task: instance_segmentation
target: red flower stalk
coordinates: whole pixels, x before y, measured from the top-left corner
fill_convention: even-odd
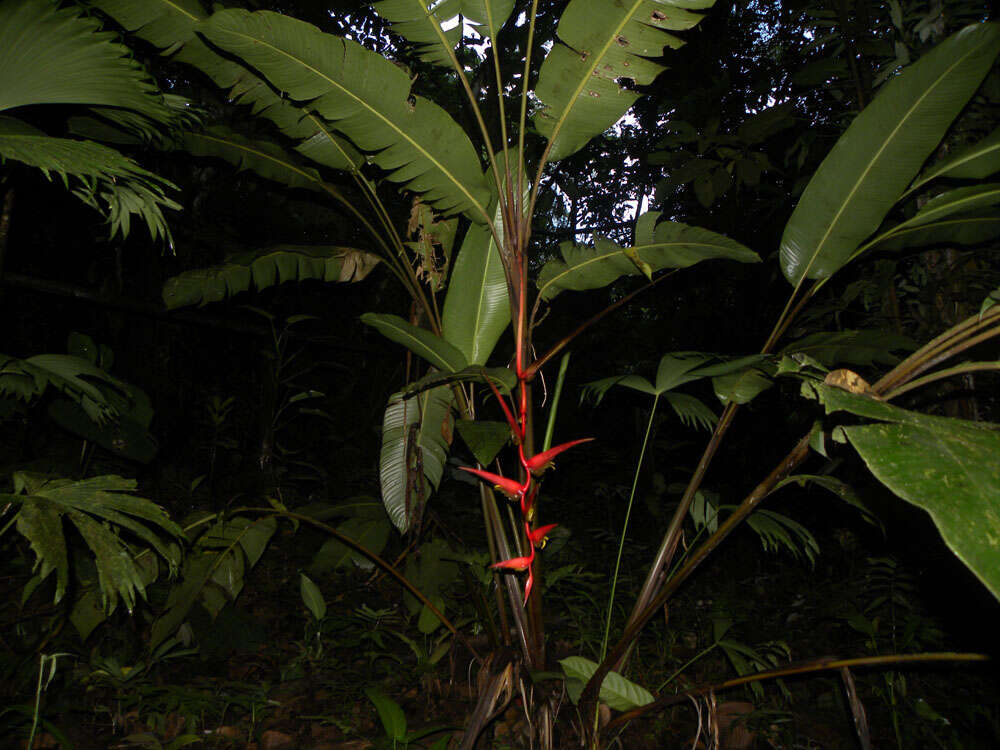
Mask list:
[[[486,381],[500,405],[511,429],[517,443],[520,444],[523,440],[524,436],[522,427],[515,418],[508,405],[506,400],[493,383],[491,379],[487,377]]]
[[[592,441],[594,438],[585,438],[567,442],[551,448],[530,458],[523,461],[525,468],[533,474],[538,475],[553,465],[553,459],[558,455],[568,449],[576,445]]]
[[[457,468],[473,474],[491,483],[499,490],[512,499],[522,496],[527,489],[530,481],[523,484],[511,479],[483,470],[464,466]]]

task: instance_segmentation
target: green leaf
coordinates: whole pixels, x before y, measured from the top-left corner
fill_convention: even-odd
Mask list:
[[[801,353],[809,356],[829,369],[841,364],[850,364],[862,366],[871,366],[875,363],[893,365],[899,361],[898,357],[891,353],[895,350],[910,352],[917,348],[916,342],[906,336],[885,331],[872,329],[814,333],[787,345],[780,353],[789,355]]]
[[[983,314],[996,304],[1000,303],[1000,286],[996,289],[989,293],[983,301],[979,311],[980,319]]]
[[[842,428],[848,439],[877,478],[897,495],[929,513],[947,545],[996,597],[1000,598],[1000,429],[995,425],[919,414],[861,395],[816,383],[804,385],[804,394],[817,396],[828,413],[843,411],[883,422],[878,424],[848,426]]]
[[[472,453],[478,463],[485,466],[491,463],[499,452],[511,440],[511,429],[505,422],[499,422],[480,420],[469,420],[463,419],[456,422],[457,431]]]
[[[924,172],[909,189],[912,191],[934,179],[941,177],[964,179],[983,179],[1000,170],[1000,128],[996,128],[991,134],[974,144],[959,149]]]
[[[605,678],[600,688],[599,699],[608,705],[611,709],[619,711],[627,711],[651,703],[654,699],[650,692],[625,678],[612,670]],[[596,671],[597,664],[592,661],[580,656],[570,656],[559,661],[569,681],[574,680],[585,684]]]
[[[465,369],[467,365],[464,355],[447,341],[426,330],[413,325],[399,316],[388,314],[366,313],[359,317],[362,322],[375,328],[387,338],[406,347],[436,368],[452,373],[456,373]]]
[[[76,178],[72,191],[75,196],[107,217],[113,237],[120,233],[123,237],[129,235],[131,215],[135,214],[147,224],[154,240],[161,238],[170,239],[162,209],[180,209],[180,205],[166,197],[166,191],[177,186],[144,169],[112,148],[93,142],[51,137],[34,127],[11,117],[0,116],[0,159],[12,159],[39,169],[49,179],[52,172],[67,182],[69,177]]]
[[[872,242],[872,246],[877,246],[879,250],[896,251],[916,247],[944,244],[974,245],[1000,237],[1000,217],[994,213],[956,217],[898,230],[890,230]]]
[[[540,298],[549,300],[565,289],[586,290],[603,287],[623,276],[643,274],[643,270],[635,262],[635,258],[648,265],[653,272],[668,268],[685,268],[707,259],[725,258],[742,262],[760,262],[760,257],[744,246],[722,235],[676,222],[664,222],[656,225],[660,212],[647,212],[637,219],[635,231],[636,244],[630,250],[632,257],[619,244],[604,238],[597,238],[594,248],[578,246],[568,241],[559,245],[562,258],[549,261],[542,267],[538,280]]]
[[[419,519],[427,500],[440,483],[452,437],[454,392],[449,386],[439,386],[406,399],[397,394],[391,398],[384,414],[379,469],[383,503],[394,525],[404,534]]]
[[[162,124],[174,118],[155,85],[128,48],[117,42],[115,34],[101,31],[98,20],[80,15],[80,10],[72,6],[61,9],[55,4],[38,0],[6,0],[0,6],[0,110],[37,104],[84,104],[129,109]]]
[[[389,539],[391,528],[382,505],[377,504],[378,516],[362,515],[349,519],[337,527],[337,531],[358,543],[376,555],[381,554]],[[310,571],[319,574],[342,567],[355,566],[363,570],[371,570],[374,564],[369,558],[335,538],[330,538],[324,542],[316,554],[310,566]]]
[[[161,555],[175,572],[180,561],[178,547],[167,539],[182,537],[182,531],[159,506],[146,499],[129,494],[137,486],[134,481],[111,475],[102,476],[76,481],[18,472],[14,474],[15,494],[0,495],[3,502],[19,504],[16,526],[35,552],[40,575],[44,577],[54,570],[57,577],[56,602],[63,598],[68,580],[69,564],[62,518],[70,520],[81,533],[97,567],[104,608],[110,612],[120,595],[130,612],[134,607],[137,594],[144,596],[145,581],[132,553],[119,537],[123,530],[138,538],[145,547]]]
[[[300,573],[300,594],[303,602],[313,616],[316,622],[323,620],[326,614],[327,606],[321,592],[316,584],[309,578],[304,573]]]
[[[191,131],[183,133],[179,146],[194,156],[220,158],[241,170],[249,170],[260,176],[291,188],[300,188],[323,192],[325,184],[317,171],[313,168],[304,166],[276,143],[259,139],[250,139],[226,127],[215,125],[200,131]]]
[[[370,160],[389,171],[388,178],[424,195],[424,200],[445,214],[464,212],[476,221],[485,221],[490,192],[471,141],[440,106],[410,93],[411,82],[406,73],[391,62],[353,42],[325,34],[310,24],[267,11],[253,13],[235,9],[219,11],[197,28],[214,44],[238,57],[295,100],[308,103],[320,115],[331,122],[361,149],[373,153]]]
[[[468,229],[455,263],[444,304],[442,319],[443,336],[461,351],[469,364],[484,364],[491,354],[498,340],[511,322],[507,285],[499,250],[493,235],[487,226],[473,224]],[[494,227],[502,240],[503,229],[498,210],[494,215]]]
[[[724,406],[732,402],[743,404],[747,403],[772,385],[773,381],[762,371],[752,366],[741,371],[726,375],[719,376],[712,379],[713,386],[716,396]]]
[[[810,181],[785,228],[780,250],[781,270],[793,285],[803,278],[824,279],[839,269],[864,239],[875,231],[986,75],[1000,47],[1000,25],[989,23],[969,26],[945,40],[887,84],[850,125]]]
[[[405,386],[401,392],[404,396],[409,396],[436,386],[458,382],[491,382],[502,392],[512,392],[517,384],[516,374],[507,367],[484,368],[480,366],[471,366],[456,372],[433,372]]]
[[[406,735],[407,724],[404,712],[399,704],[381,692],[377,687],[367,687],[364,692],[374,705],[377,711],[387,737],[394,742],[402,742]]]
[[[884,530],[883,525],[880,520],[850,485],[835,477],[824,475],[792,475],[782,480],[775,486],[775,490],[793,483],[801,487],[803,487],[810,482],[826,489],[845,502],[854,507],[859,511],[865,521]]]
[[[162,295],[166,308],[171,309],[192,305],[203,305],[224,300],[253,287],[259,290],[290,281],[314,280],[341,283],[362,281],[380,261],[377,255],[358,249],[335,246],[310,246],[284,245],[231,255],[222,265],[188,271],[168,279],[164,284]]]
[[[544,106],[533,118],[539,132],[553,143],[548,158],[556,161],[579,150],[593,137],[607,130],[629,109],[640,94],[619,85],[619,79],[627,79],[639,85],[650,85],[664,67],[648,58],[660,58],[666,46],[676,50],[684,42],[663,30],[685,30],[697,24],[702,17],[683,8],[709,8],[715,0],[571,0],[563,13],[556,30],[559,40],[550,50],[541,67],[535,94]]]
[[[900,223],[885,233],[887,239],[900,232],[938,222],[952,215],[962,213],[971,213],[984,207],[1000,203],[1000,184],[994,183],[955,189],[935,196],[920,208],[914,216]],[[871,244],[881,243],[881,238],[876,238]]]
[[[698,427],[710,431],[714,428],[718,418],[702,401],[695,397],[684,393],[665,393],[664,397],[673,409],[683,424],[689,427]]]

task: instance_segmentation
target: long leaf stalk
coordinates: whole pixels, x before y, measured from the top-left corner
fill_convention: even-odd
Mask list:
[[[634,720],[672,705],[690,700],[694,696],[705,695],[756,682],[824,671],[840,670],[846,668],[941,662],[982,662],[991,659],[988,655],[976,653],[934,652],[915,654],[899,654],[851,658],[847,659],[821,658],[802,663],[791,664],[773,669],[739,677],[676,694],[662,697],[650,703],[621,714],[613,719],[603,730],[606,734]]]

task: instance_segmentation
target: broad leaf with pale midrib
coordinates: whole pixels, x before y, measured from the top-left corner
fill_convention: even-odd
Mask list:
[[[374,152],[370,160],[389,171],[389,178],[424,196],[424,200],[445,213],[463,212],[483,222],[490,193],[472,144],[459,126],[438,105],[410,93],[411,83],[405,72],[387,60],[352,41],[326,35],[313,25],[268,11],[223,10],[197,26],[212,43],[245,61],[294,100],[306,102],[363,150]]]
[[[258,290],[290,281],[316,280],[326,282],[356,282],[365,278],[380,260],[378,256],[358,249],[333,246],[297,246],[289,245],[236,254],[220,265],[188,271],[166,280],[161,295],[167,308],[172,309],[192,305],[202,305],[227,299],[250,288],[251,284]]]
[[[711,7],[713,0],[572,0],[563,13],[557,28],[558,42],[553,45],[541,67],[535,94],[544,106],[533,118],[538,131],[552,141],[549,159],[557,160],[576,152],[592,138],[610,128],[629,108],[639,96],[637,92],[622,88],[618,80],[627,79],[642,85],[650,84],[664,68],[648,58],[660,58],[665,47],[679,48],[684,42],[664,30],[686,30],[697,24],[702,16],[685,9]]]
[[[969,26],[941,43],[885,86],[842,135],[810,181],[785,228],[780,247],[780,262],[784,275],[794,285],[803,278],[824,279],[839,270],[865,238],[874,233],[990,69],[1000,45],[1000,24],[989,23]]]
[[[587,290],[603,287],[623,276],[640,274],[647,270],[653,272],[666,268],[684,268],[708,259],[723,258],[744,262],[759,262],[760,258],[754,252],[737,242],[717,233],[675,222],[666,222],[656,225],[660,212],[647,212],[637,219],[635,232],[636,242],[632,248],[624,248],[610,240],[598,237],[595,248],[586,247],[567,242],[560,244],[562,259],[551,260],[543,266],[538,279],[539,295],[544,299],[551,299],[564,289]]]

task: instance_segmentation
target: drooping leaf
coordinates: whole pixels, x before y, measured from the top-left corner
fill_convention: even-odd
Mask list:
[[[439,385],[457,382],[490,382],[502,392],[511,392],[516,387],[517,381],[516,374],[508,368],[503,367],[485,368],[478,366],[471,366],[456,372],[432,372],[404,387],[401,392],[406,397]]]
[[[146,170],[114,149],[95,142],[52,137],[30,125],[12,117],[0,116],[0,160],[12,159],[39,169],[49,179],[53,173],[67,182],[70,177],[75,178],[72,191],[75,196],[107,217],[113,235],[129,236],[132,215],[136,215],[147,225],[154,240],[165,238],[169,243],[170,235],[162,211],[166,209],[178,210],[181,206],[166,196],[166,191],[175,187],[172,183]]]
[[[365,511],[358,513],[337,527],[337,531],[348,537],[375,554],[381,554],[389,540],[391,526],[381,503],[373,503],[370,508],[377,510],[377,514]],[[374,564],[369,558],[335,538],[331,537],[325,541],[314,557],[310,567],[311,572],[325,573],[340,567],[356,566],[363,570],[371,570]]]
[[[626,679],[616,672],[610,671],[600,687],[599,700],[613,710],[627,711],[653,702],[653,696],[644,688]],[[570,683],[578,683],[575,691],[577,700],[582,686],[587,683],[596,670],[598,664],[581,656],[570,656],[559,661],[567,677],[567,688],[570,689]],[[574,693],[572,689],[569,695],[573,698]]]
[[[864,239],[875,231],[986,75],[1000,47],[1000,24],[989,23],[969,26],[945,40],[888,83],[848,127],[810,181],[785,228],[780,249],[781,270],[793,285],[802,278],[823,279],[838,271]]]
[[[399,316],[389,314],[365,313],[359,318],[362,322],[375,328],[387,338],[403,345],[435,367],[447,372],[458,373],[468,366],[462,353],[447,341],[426,330],[413,325]]]
[[[375,706],[387,737],[395,744],[405,739],[407,730],[407,723],[404,712],[398,704],[375,687],[366,687],[365,693]]]
[[[889,230],[873,241],[872,246],[884,251],[896,251],[916,247],[943,244],[973,245],[992,240],[1000,236],[1000,217],[994,212],[955,217],[906,228]]]
[[[439,386],[408,398],[397,395],[391,398],[384,414],[380,460],[380,482],[383,503],[394,525],[404,534],[418,519],[425,504],[440,483],[452,438],[453,424],[452,409],[454,394],[450,386]]]
[[[334,125],[361,149],[372,153],[371,161],[389,171],[389,179],[403,184],[444,214],[464,212],[477,221],[485,221],[490,192],[470,140],[449,115],[436,104],[410,93],[411,83],[405,72],[389,61],[354,42],[327,35],[310,24],[265,10],[255,13],[236,9],[219,11],[197,28],[214,44],[246,62],[294,100],[308,102],[315,111]]]
[[[760,257],[744,246],[722,235],[676,222],[666,222],[656,225],[660,212],[647,212],[637,219],[635,231],[636,244],[631,248],[632,258],[626,253],[626,249],[611,240],[598,237],[595,248],[578,246],[568,241],[559,245],[562,258],[549,261],[542,268],[538,279],[539,295],[544,299],[551,299],[563,290],[587,290],[603,287],[623,276],[640,274],[644,272],[635,262],[636,258],[648,265],[653,272],[668,268],[685,268],[707,259],[723,258],[744,262],[760,262]]]
[[[871,366],[875,363],[893,365],[900,361],[892,351],[911,352],[917,348],[916,342],[906,336],[885,331],[872,329],[814,333],[787,345],[781,353],[790,355],[799,353],[806,354],[828,368],[846,364],[865,366]]]
[[[363,280],[381,259],[377,255],[358,249],[334,246],[303,246],[287,245],[234,254],[222,265],[188,271],[166,280],[161,294],[168,309],[221,301],[248,290],[252,286],[257,290],[292,281],[315,280],[325,282],[355,282]]]
[[[1000,170],[1000,127],[989,135],[976,143],[960,149],[941,161],[933,165],[914,181],[911,191],[939,177],[966,179],[984,179]]]
[[[716,396],[724,406],[732,402],[739,404],[746,404],[773,384],[771,378],[759,368],[753,367],[748,367],[740,371],[712,378],[713,387]]]
[[[708,431],[712,431],[719,418],[699,399],[686,393],[667,393],[663,395],[683,424],[689,427],[700,427]]]
[[[842,411],[879,421],[875,424],[855,425],[840,428],[876,477],[900,497],[928,511],[948,546],[996,597],[1000,598],[1000,431],[997,425],[926,415],[902,409],[872,398],[816,383],[804,385],[803,394],[819,398],[827,413]]]
[[[504,422],[462,419],[456,422],[457,431],[476,459],[478,463],[485,466],[491,463],[502,448],[510,441],[511,435],[510,427]]]
[[[548,52],[541,68],[535,93],[543,107],[534,117],[535,128],[552,142],[549,158],[557,161],[577,151],[592,138],[608,129],[630,108],[640,94],[619,85],[619,79],[626,79],[641,85],[649,85],[664,68],[648,58],[659,58],[666,47],[677,49],[684,43],[666,30],[686,30],[697,24],[702,17],[685,9],[710,7],[715,0],[571,0],[562,14],[556,32],[559,39]]]
[[[201,131],[184,132],[180,145],[183,149],[195,156],[221,158],[241,170],[249,170],[260,176],[291,188],[301,188],[317,191],[324,190],[324,183],[317,170],[303,165],[276,143],[259,139],[252,140],[226,127],[216,125]]]
[[[300,595],[303,602],[313,616],[315,621],[318,622],[324,619],[327,609],[326,603],[318,586],[307,576],[303,573],[300,573]]]

